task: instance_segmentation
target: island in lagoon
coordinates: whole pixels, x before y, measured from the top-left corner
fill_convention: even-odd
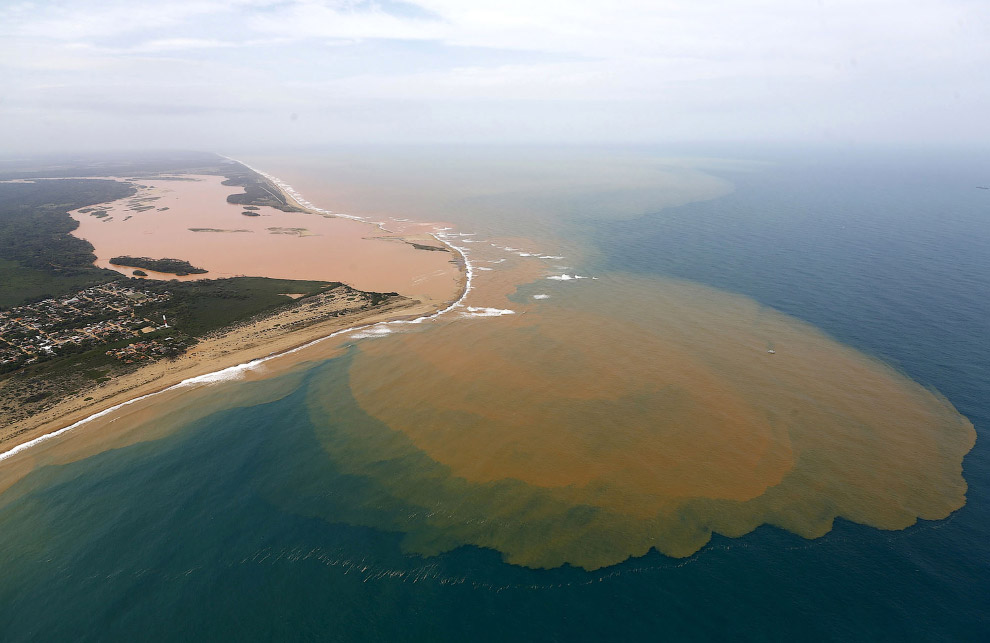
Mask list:
[[[193,274],[206,274],[207,270],[195,267],[187,261],[171,258],[154,259],[147,257],[137,257],[120,256],[109,259],[110,265],[152,270],[157,272],[173,274],[177,276],[185,276]]]

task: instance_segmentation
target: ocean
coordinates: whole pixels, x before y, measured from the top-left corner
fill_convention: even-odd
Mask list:
[[[0,631],[2,640],[716,640],[984,640],[990,590],[990,463],[981,436],[990,422],[990,195],[985,191],[986,159],[943,153],[739,151],[697,158],[649,148],[502,150],[320,150],[288,155],[244,155],[243,160],[284,180],[317,205],[393,225],[406,218],[430,222],[471,259],[472,284],[463,306],[427,323],[383,326],[341,338],[272,377],[222,382],[183,393],[150,409],[126,439],[71,462],[45,460],[0,497]],[[102,430],[93,423],[67,439]]]

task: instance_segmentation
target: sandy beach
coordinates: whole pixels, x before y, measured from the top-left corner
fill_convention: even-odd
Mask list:
[[[262,358],[279,355],[343,330],[391,320],[420,317],[437,312],[435,307],[415,300],[401,299],[370,309],[334,317],[328,315],[341,309],[341,302],[333,299],[312,302],[232,329],[202,341],[177,359],[159,361],[144,366],[132,373],[95,386],[63,400],[46,411],[5,427],[0,438],[0,448],[5,453],[18,446],[71,425],[90,416],[133,399],[162,391],[189,379],[206,375]]]
[[[0,459],[4,466],[0,489],[7,488],[34,466],[38,449],[84,431],[98,433],[101,426],[116,421],[115,415],[133,414],[136,406],[159,393],[188,389],[176,386],[193,378],[204,378],[188,386],[208,386],[211,374],[265,359],[266,371],[285,371],[312,351],[297,355],[296,349],[344,332],[382,322],[425,317],[438,313],[462,297],[468,285],[462,254],[423,231],[395,237],[367,222],[325,216],[315,212],[285,213],[263,208],[264,217],[303,217],[309,229],[317,229],[322,249],[291,244],[308,236],[297,234],[230,234],[189,232],[170,237],[153,226],[185,231],[193,221],[205,226],[230,217],[233,206],[223,201],[231,189],[220,186],[218,177],[195,177],[194,181],[170,182],[141,179],[145,196],[157,195],[156,205],[169,210],[149,210],[156,220],[125,228],[118,224],[134,220],[132,197],[98,207],[111,215],[99,218],[76,212],[72,215],[83,224],[74,234],[95,243],[99,264],[109,268],[107,257],[143,240],[131,254],[179,256],[211,269],[209,274],[190,276],[186,279],[232,276],[229,266],[244,267],[251,276],[322,279],[344,282],[353,288],[397,292],[401,295],[374,307],[355,311],[345,292],[332,291],[297,301],[297,305],[211,334],[176,359],[155,361],[130,373],[85,389],[28,418],[0,428]],[[221,243],[216,239],[252,238],[247,248]],[[326,245],[348,246],[347,252],[334,260]],[[257,227],[273,227],[259,218],[234,215]],[[248,268],[259,243],[265,246],[264,258]],[[414,242],[444,247],[444,251],[425,251],[412,246]],[[279,368],[270,368],[272,359],[283,355]],[[207,244],[188,243],[197,237],[211,239]]]

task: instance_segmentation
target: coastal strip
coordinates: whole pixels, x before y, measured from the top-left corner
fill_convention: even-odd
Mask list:
[[[97,402],[80,399],[84,393],[68,399],[41,413],[41,421],[13,432],[7,440],[16,441],[21,435],[25,440],[0,453],[0,461],[7,460],[38,445],[63,435],[130,405],[169,391],[235,379],[273,359],[302,351],[319,343],[345,334],[372,331],[369,336],[384,334],[373,330],[401,324],[419,324],[438,317],[460,306],[471,290],[474,270],[465,249],[454,244],[447,233],[452,228],[444,228],[430,234],[434,239],[452,249],[459,258],[458,263],[464,274],[463,284],[455,299],[446,301],[442,308],[409,299],[286,332],[282,328],[285,317],[293,312],[277,313],[202,341],[191,351],[173,361],[151,363],[105,387],[104,394]],[[308,210],[323,214],[332,214],[312,205],[287,184],[241,163],[274,183],[283,194]],[[342,216],[382,227],[379,223],[348,215],[332,215]],[[258,357],[261,347],[267,351]]]
[[[382,224],[378,222],[372,222],[363,217],[335,212],[318,207],[303,197],[289,184],[274,176],[237,159],[223,155],[217,155],[227,160],[236,163],[265,178],[275,186],[286,200],[292,202],[301,209],[310,213],[344,218],[377,225],[382,229]]]
[[[308,332],[300,331],[285,333],[269,340],[267,347],[275,349],[262,357],[250,357],[257,354],[258,343],[270,329],[280,324],[284,317],[280,314],[273,315],[252,328],[237,329],[199,343],[190,354],[182,356],[171,362],[161,362],[150,364],[133,373],[120,377],[99,402],[83,404],[79,400],[71,399],[41,414],[53,416],[49,421],[37,428],[43,431],[41,435],[14,447],[0,454],[0,462],[25,450],[66,433],[132,404],[166,392],[190,386],[203,385],[234,379],[274,358],[297,352],[323,341],[346,333],[368,328],[379,323],[378,318],[390,319],[399,314],[406,316],[420,312],[412,301],[407,305],[372,311],[367,315],[356,314],[349,318],[337,318],[335,322],[312,326]],[[51,431],[51,424],[65,422],[64,418],[78,415],[85,408],[87,415],[61,428]],[[230,350],[231,346],[246,343],[247,349]],[[204,361],[199,355],[217,355]],[[107,407],[93,412],[94,405]],[[351,326],[356,321],[365,322]]]
[[[433,314],[407,321],[401,320],[395,320],[381,323],[419,323],[435,318],[463,305],[463,302],[471,291],[474,272],[474,267],[471,262],[466,248],[454,244],[449,233],[453,228],[448,226],[441,228],[429,234],[438,242],[454,250],[459,258],[460,264],[465,274],[464,286],[456,299],[447,306]],[[382,222],[373,222],[363,217],[334,212],[318,207],[307,200],[293,187],[275,176],[253,167],[242,161],[223,155],[218,155],[232,162],[237,163],[262,176],[274,184],[286,199],[290,200],[303,209],[312,213],[346,218],[378,226],[382,231],[387,231]]]

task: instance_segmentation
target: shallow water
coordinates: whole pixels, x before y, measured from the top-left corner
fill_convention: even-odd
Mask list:
[[[990,234],[969,165],[934,174],[926,163],[780,164],[709,162],[714,175],[631,150],[622,159],[532,155],[512,164],[496,153],[470,164],[463,158],[336,158],[330,153],[279,166],[276,159],[245,159],[289,182],[318,205],[337,194],[352,214],[365,188],[370,215],[434,217],[471,256],[476,273],[466,306],[431,324],[386,327],[345,341],[345,353],[277,379],[217,385],[212,409],[147,435],[156,438],[61,466],[41,467],[2,496],[0,622],[12,640],[63,637],[264,638],[289,635],[347,639],[714,637],[731,631],[735,638],[977,638],[986,606],[987,460],[966,418],[981,432],[988,418],[987,290],[990,266],[983,249]],[[56,623],[42,616],[56,604],[62,609]]]

